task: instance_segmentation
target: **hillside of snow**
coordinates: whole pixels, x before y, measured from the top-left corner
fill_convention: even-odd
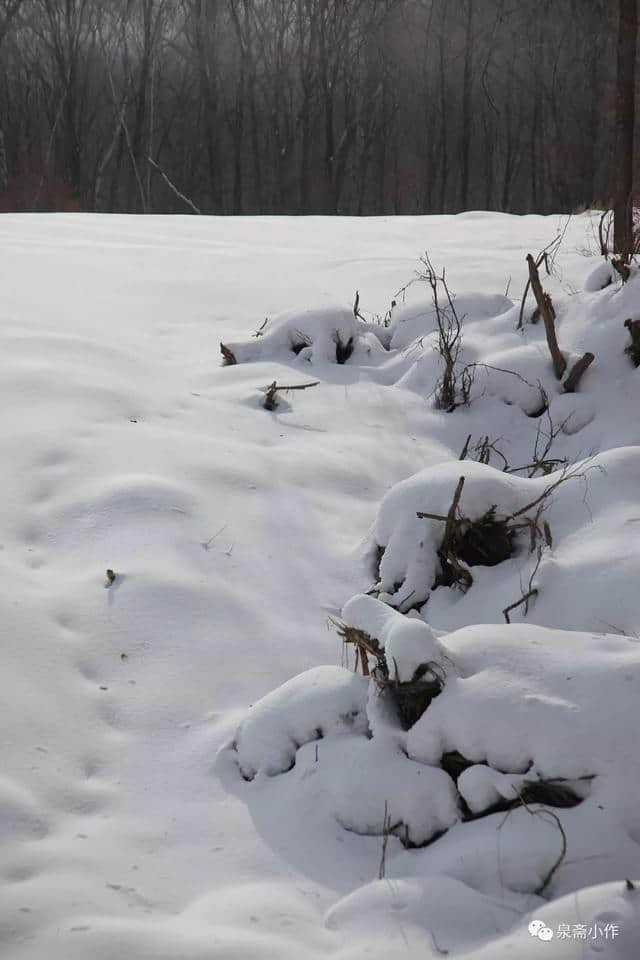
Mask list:
[[[640,318],[640,276],[634,267],[626,285],[597,252],[597,216],[521,217],[476,212],[454,216],[379,219],[14,216],[1,217],[0,534],[3,732],[0,771],[0,953],[9,960],[251,960],[462,957],[636,960],[640,940],[640,770],[634,722],[640,695],[640,455],[639,382],[623,321]],[[588,350],[596,357],[572,393],[556,378],[531,292],[519,324],[527,263],[560,234],[562,239],[541,279],[554,304],[558,340],[569,369]],[[443,369],[430,284],[414,279],[425,251],[448,285],[461,330],[455,410],[439,404]],[[420,712],[403,712],[397,693],[413,683],[432,685]],[[458,558],[443,550],[445,524],[457,487]],[[492,533],[490,565],[478,529]],[[362,676],[363,639],[371,676]]]

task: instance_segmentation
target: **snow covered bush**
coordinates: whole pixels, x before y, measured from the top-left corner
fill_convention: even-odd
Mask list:
[[[267,321],[251,341],[220,344],[224,359],[228,364],[268,360],[288,360],[293,353],[301,361],[318,364],[327,363],[345,363],[352,357],[361,361],[371,355],[383,355],[384,349],[379,338],[372,333],[372,325],[363,323],[355,316],[353,311],[340,307],[286,312]]]

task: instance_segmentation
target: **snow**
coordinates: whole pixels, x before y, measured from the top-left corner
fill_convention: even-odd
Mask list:
[[[380,648],[384,650],[390,667],[390,676],[401,682],[411,680],[419,667],[430,662],[437,661],[442,655],[431,628],[424,621],[408,619],[386,604],[370,596],[358,595],[348,601],[341,614],[346,625],[356,627],[378,640]]]
[[[341,733],[366,733],[368,724],[365,712],[368,684],[364,678],[340,667],[324,666],[312,669],[282,685],[279,689],[268,694],[252,707],[236,738],[228,748],[236,753],[240,770],[246,779],[253,779],[258,771],[270,776],[284,772],[293,767],[297,750],[305,743]]]
[[[0,564],[4,635],[2,767],[0,771],[1,953],[10,960],[324,958],[455,956],[635,960],[640,939],[640,897],[625,881],[640,876],[637,751],[634,730],[640,675],[638,372],[625,354],[625,319],[640,315],[637,269],[625,286],[597,254],[597,213],[572,217],[546,288],[554,298],[559,344],[570,362],[590,349],[596,359],[572,395],[556,381],[531,295],[517,331],[527,254],[539,252],[564,226],[563,218],[474,213],[456,216],[381,219],[10,216],[0,218],[2,261],[0,415]],[[501,518],[522,509],[562,476],[563,460],[571,474],[543,503],[553,542],[531,553],[528,530],[517,533],[512,557],[493,567],[474,565],[469,589],[436,585],[443,522],[416,518],[417,511],[446,515],[459,477],[466,476],[459,509],[475,520],[495,504]],[[425,249],[446,277],[464,322],[461,362],[476,364],[470,404],[447,414],[433,402],[440,366],[433,313],[423,284],[409,282]],[[389,690],[353,672],[328,617],[368,632],[387,654],[391,684],[409,681],[424,663],[436,665],[444,687],[409,731],[400,726]],[[506,806],[532,783],[560,781],[582,801],[571,807]],[[320,381],[317,387],[285,395],[274,413],[261,408],[265,385]],[[550,473],[528,469],[552,432]],[[443,753],[460,752],[469,765],[457,775],[443,768]],[[531,583],[539,592],[504,621],[503,612]],[[555,933],[545,944],[527,928],[538,919]],[[472,459],[486,436],[492,444],[488,465]],[[233,348],[238,364],[222,367],[219,342]],[[336,337],[354,347],[345,363],[337,363]],[[352,316],[355,289],[367,323]],[[291,350],[295,330],[305,335],[299,354]],[[376,545],[385,547],[377,576]]]

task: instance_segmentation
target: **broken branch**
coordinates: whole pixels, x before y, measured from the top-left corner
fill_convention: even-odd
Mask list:
[[[529,267],[530,283],[534,293],[539,310],[544,322],[547,342],[551,354],[555,375],[559,381],[562,377],[566,368],[566,361],[559,348],[557,341],[555,329],[555,313],[550,295],[544,292],[539,277],[538,267],[532,255],[528,254],[526,259]]]

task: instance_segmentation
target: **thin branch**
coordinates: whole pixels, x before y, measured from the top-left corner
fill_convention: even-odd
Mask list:
[[[176,186],[170,179],[158,163],[149,156],[147,158],[149,164],[158,172],[159,172],[164,181],[177,198],[184,202],[195,214],[202,215],[202,211],[194,204],[192,200],[179,190]]]

